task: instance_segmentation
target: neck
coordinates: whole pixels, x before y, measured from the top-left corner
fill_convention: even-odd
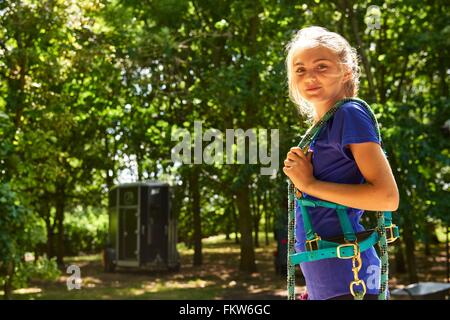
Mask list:
[[[338,101],[345,98],[344,96],[339,96],[341,97],[336,97],[332,99],[327,100],[318,102],[313,105],[315,111],[314,116],[314,123],[317,123],[336,103]]]

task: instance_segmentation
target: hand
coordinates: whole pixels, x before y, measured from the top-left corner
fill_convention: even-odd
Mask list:
[[[305,156],[302,150],[298,147],[292,147],[287,154],[287,158],[284,162],[284,166],[283,171],[291,180],[294,184],[296,188],[306,193],[311,184],[314,183],[315,179],[313,175],[313,167],[311,161],[312,157],[312,153],[310,152]]]

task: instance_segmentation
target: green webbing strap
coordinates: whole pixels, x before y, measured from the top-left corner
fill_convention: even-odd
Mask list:
[[[389,235],[394,238],[399,238],[399,231],[398,226],[392,223],[392,212],[385,211],[387,212],[383,212],[384,218],[384,222],[385,228],[389,228],[391,230],[392,234]]]
[[[306,251],[294,254],[290,256],[291,261],[296,264],[330,258],[335,258],[348,259],[354,256],[355,252],[353,244],[344,244],[342,245],[338,243],[322,240],[318,240],[319,249],[311,251]],[[363,252],[368,249],[374,246],[379,240],[379,233],[375,230],[370,236],[358,244],[361,252]]]
[[[308,240],[312,240],[315,238],[315,234],[313,229],[311,219],[307,209],[305,206],[302,205],[300,206],[303,220],[305,233],[306,233],[306,239]]]
[[[297,198],[297,204],[301,209],[304,226],[305,231],[307,240],[311,240],[315,239],[315,234],[309,213],[306,207],[316,207],[318,206],[325,207],[336,210],[344,236],[344,239],[352,242],[356,240],[356,236],[354,231],[351,225],[351,223],[347,214],[347,207],[337,204],[325,201],[319,200],[313,200],[301,198]]]
[[[347,210],[345,209],[340,209],[336,210],[338,216],[345,240],[352,242],[356,241],[356,236],[347,214]]]
[[[384,211],[386,212],[383,212],[385,224],[386,227],[388,227],[392,225],[392,213],[388,211]]]
[[[345,206],[330,202],[322,200],[315,200],[303,198],[296,198],[297,202],[299,206],[301,205],[311,207],[324,207],[337,210],[340,209],[346,209],[347,207]]]

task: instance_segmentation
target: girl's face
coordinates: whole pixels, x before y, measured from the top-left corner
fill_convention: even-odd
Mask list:
[[[344,97],[344,83],[349,80],[351,76],[350,72],[344,72],[343,66],[338,60],[337,55],[327,48],[319,46],[311,48],[300,48],[294,55],[292,73],[293,71],[292,80],[294,84],[298,89],[302,97],[313,105],[319,103],[335,101]]]

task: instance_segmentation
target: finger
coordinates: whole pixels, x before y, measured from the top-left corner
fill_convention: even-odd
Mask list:
[[[298,148],[296,149],[294,149],[288,152],[288,157],[291,156],[289,157],[296,159],[294,158],[305,159],[305,156],[302,150]]]
[[[306,156],[307,160],[311,162],[312,160],[312,158],[313,152],[308,152]]]
[[[301,159],[301,157],[297,155],[298,154],[292,152],[288,152],[287,157],[287,159],[295,161],[297,161]]]
[[[290,152],[292,152],[299,156],[299,157],[304,158],[305,156],[301,148],[297,147],[294,147],[290,149]]]
[[[289,160],[297,162],[305,161],[306,159],[306,157],[304,156],[302,157],[295,153],[289,153],[286,159],[287,160]]]
[[[284,162],[285,166],[290,167],[291,167],[296,164],[296,162],[291,160],[285,160]]]

